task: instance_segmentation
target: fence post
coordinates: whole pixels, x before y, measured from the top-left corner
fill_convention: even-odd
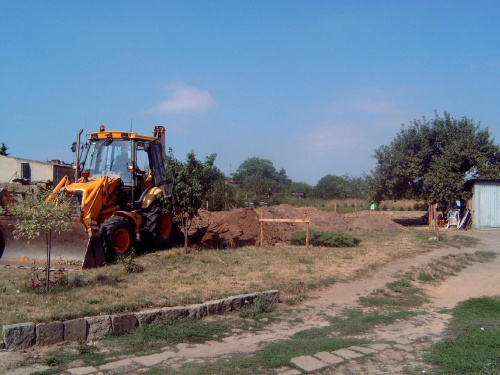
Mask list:
[[[260,221],[260,247],[264,246],[263,245],[263,221]],[[261,219],[264,219],[264,207],[262,207],[261,210]]]
[[[306,233],[306,249],[309,250],[310,232],[310,218],[308,214],[307,219],[307,223],[306,228],[307,226]]]
[[[433,212],[434,220],[434,233],[437,240],[439,241],[439,235],[438,222],[437,217],[438,219],[437,210],[437,204],[435,204],[434,207],[434,214]]]

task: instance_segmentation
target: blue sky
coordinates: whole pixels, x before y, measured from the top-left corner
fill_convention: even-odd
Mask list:
[[[148,135],[156,124],[167,128],[167,144],[181,160],[193,149],[199,159],[217,152],[216,165],[226,174],[234,172],[243,161],[254,156],[271,160],[277,169],[285,168],[290,179],[315,185],[320,178],[329,174],[358,176],[373,169],[376,161],[370,156],[381,144],[389,144],[405,122],[446,111],[455,117],[466,116],[488,127],[498,143],[500,135],[500,1],[259,1],[166,1],[54,1],[0,0],[0,140],[6,143],[12,156],[41,160],[53,159],[72,160],[70,146],[79,130],[96,131],[101,123],[109,129],[129,129],[132,119],[134,131]]]

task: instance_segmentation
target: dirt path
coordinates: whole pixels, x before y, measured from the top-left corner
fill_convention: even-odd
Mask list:
[[[170,349],[147,356],[110,359],[109,363],[98,368],[84,368],[78,363],[66,373],[82,373],[93,374],[106,369],[105,373],[137,373],[152,367],[177,368],[186,363],[212,361],[229,353],[249,353],[258,349],[265,343],[287,338],[299,331],[314,327],[321,327],[329,324],[324,316],[334,316],[346,308],[355,306],[358,297],[369,293],[375,289],[383,287],[387,282],[395,280],[395,274],[410,267],[429,263],[433,259],[450,254],[457,254],[466,252],[487,251],[499,254],[493,261],[485,263],[476,263],[461,271],[458,276],[448,278],[439,286],[426,286],[425,291],[431,298],[431,302],[424,306],[426,313],[381,328],[365,337],[377,348],[372,354],[326,366],[318,370],[323,374],[385,374],[420,373],[430,370],[422,358],[423,351],[440,338],[451,316],[442,312],[443,308],[451,308],[457,303],[472,297],[500,294],[500,246],[500,231],[472,231],[460,234],[480,238],[480,244],[470,248],[452,248],[436,249],[431,252],[413,257],[395,261],[377,270],[371,271],[360,279],[350,283],[339,283],[324,291],[312,293],[311,298],[300,307],[286,312],[281,321],[267,326],[265,332],[236,334],[221,342],[215,341],[197,345],[179,344],[174,351]],[[305,368],[300,371],[295,368],[288,367],[279,372],[287,375],[306,373]],[[12,374],[27,374],[31,371],[25,368],[25,372],[12,372]],[[0,361],[10,359],[0,352]]]

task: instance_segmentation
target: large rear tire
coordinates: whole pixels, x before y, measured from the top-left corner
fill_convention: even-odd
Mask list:
[[[108,261],[113,261],[120,257],[129,255],[136,246],[136,234],[134,225],[126,218],[118,216],[114,216],[105,221],[102,225],[100,232],[105,254]]]
[[[171,246],[174,238],[174,230],[171,215],[162,213],[161,205],[159,201],[154,201],[148,208],[144,210],[143,221],[144,230],[141,234],[141,241],[147,250],[153,248],[163,249]]]

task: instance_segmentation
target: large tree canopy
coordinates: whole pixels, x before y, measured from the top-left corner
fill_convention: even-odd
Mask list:
[[[258,199],[268,199],[279,193],[283,193],[290,186],[291,180],[286,176],[286,172],[283,168],[278,172],[271,161],[256,157],[248,159],[242,163],[238,169],[233,175],[234,182],[239,184],[243,190],[253,195],[253,198]]]
[[[348,175],[340,176],[328,174],[319,180],[313,191],[313,195],[317,198],[332,199],[364,198],[366,190],[365,186],[367,179],[366,175],[356,178],[351,177]]]
[[[425,117],[420,120],[413,120],[409,126],[404,126],[390,145],[384,145],[376,150],[374,156],[378,162],[373,174],[371,190],[373,201],[380,201],[384,199],[425,199],[430,201],[445,202],[460,199],[468,199],[469,195],[464,189],[464,183],[470,178],[500,178],[500,149],[494,142],[487,128],[482,129],[470,119],[464,117],[459,120],[455,119],[445,112],[442,118],[436,112],[434,120],[428,121]]]

